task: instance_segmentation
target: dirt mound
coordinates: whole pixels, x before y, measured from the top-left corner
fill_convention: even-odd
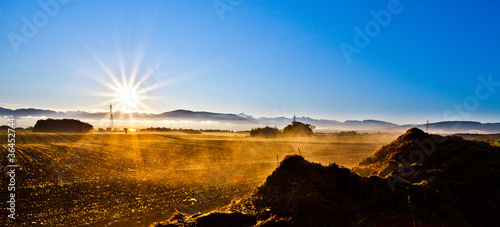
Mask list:
[[[458,137],[444,137],[429,135],[418,129],[410,129],[396,140],[378,150],[371,156],[359,163],[351,170],[332,164],[325,166],[309,162],[300,156],[287,156],[280,165],[253,194],[218,210],[214,213],[190,216],[182,214],[173,217],[165,224],[158,224],[157,226],[316,226],[451,226],[500,226],[500,220],[497,216],[500,193],[498,185],[500,174],[500,149],[491,147],[487,144],[464,140]],[[353,172],[371,176],[364,177]]]
[[[465,140],[456,136],[446,136],[430,135],[418,129],[414,128],[409,130],[394,141],[378,150],[371,156],[366,158],[352,168],[353,172],[366,176],[386,177],[389,186],[396,184],[403,181],[412,185],[420,185],[438,191],[441,197],[446,200],[450,207],[454,207],[467,222],[474,225],[500,225],[500,219],[496,214],[500,213],[499,207],[500,201],[500,149],[483,142]]]

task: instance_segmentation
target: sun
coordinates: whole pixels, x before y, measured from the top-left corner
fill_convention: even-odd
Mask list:
[[[123,87],[119,89],[118,89],[116,94],[116,98],[118,101],[120,106],[125,110],[132,110],[136,108],[139,103],[139,96],[136,89],[129,87]]]
[[[122,46],[122,42],[119,29],[115,28],[117,32],[113,32],[113,36],[115,51],[114,56],[110,56],[108,52],[102,53],[101,48],[95,49],[80,40],[79,41],[98,67],[87,67],[80,69],[91,78],[108,89],[99,91],[93,90],[87,90],[88,94],[94,96],[100,96],[106,98],[106,100],[96,104],[96,108],[100,109],[112,104],[113,110],[131,113],[150,113],[157,110],[148,105],[151,100],[161,98],[150,95],[152,91],[181,82],[182,80],[205,73],[205,70],[210,67],[230,56],[230,55],[219,57],[200,65],[190,68],[183,72],[174,73],[170,72],[168,68],[161,70],[160,67],[165,60],[171,58],[162,54],[158,56],[156,60],[149,57],[151,65],[143,65],[147,52],[148,46],[155,23],[153,22],[145,26],[143,32],[135,32],[139,35],[133,38],[138,41],[137,45],[129,46]],[[133,51],[135,48],[135,53],[124,55],[125,52]]]

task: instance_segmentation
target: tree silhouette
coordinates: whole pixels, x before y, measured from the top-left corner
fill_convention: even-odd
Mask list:
[[[256,128],[251,130],[250,135],[253,137],[262,137],[269,138],[276,137],[281,135],[281,131],[275,127],[273,128],[267,126],[264,128]]]
[[[303,136],[311,136],[315,133],[313,133],[313,129],[316,127],[309,124],[305,124],[301,122],[295,121],[293,121],[292,124],[289,125],[284,128],[283,131],[284,136],[292,137]]]
[[[84,133],[89,132],[94,128],[91,124],[72,119],[49,119],[43,120],[38,120],[33,128],[33,132],[53,132],[74,133]]]

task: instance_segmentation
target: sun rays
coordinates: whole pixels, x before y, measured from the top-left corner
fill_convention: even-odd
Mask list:
[[[182,66],[174,65],[176,52],[180,51],[176,45],[166,45],[159,49],[152,49],[151,37],[156,19],[154,15],[150,17],[141,18],[145,21],[145,26],[135,28],[133,33],[126,32],[121,28],[111,26],[109,34],[98,34],[94,39],[85,40],[74,31],[76,38],[88,55],[90,62],[80,69],[80,73],[90,78],[98,85],[90,89],[81,89],[82,93],[93,98],[93,110],[104,112],[111,103],[116,114],[114,119],[126,121],[125,126],[134,126],[134,120],[142,120],[150,113],[173,108],[162,106],[161,109],[156,109],[160,100],[173,100],[170,93],[159,90],[168,86],[172,86],[189,78],[205,74],[216,64],[229,56],[217,56],[206,61],[193,63],[186,68]],[[101,121],[105,122],[110,116],[104,116]]]
[[[151,84],[151,80],[147,83],[153,73],[159,73],[151,70],[146,70],[146,72],[141,72],[140,70],[144,55],[145,50],[138,50],[136,56],[132,57],[134,62],[128,70],[126,62],[127,58],[123,56],[121,51],[116,51],[116,58],[117,62],[113,61],[103,61],[99,55],[82,43],[85,48],[92,58],[97,64],[99,70],[91,70],[86,73],[90,78],[107,88],[107,91],[87,91],[92,95],[102,97],[106,99],[97,104],[96,108],[106,106],[110,103],[113,104],[115,110],[129,113],[153,111],[153,109],[145,103],[145,100],[153,98],[148,93],[164,86],[157,81]],[[139,49],[147,48],[141,45]]]

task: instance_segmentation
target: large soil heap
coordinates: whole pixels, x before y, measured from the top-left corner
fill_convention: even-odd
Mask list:
[[[459,137],[444,137],[427,134],[418,129],[410,129],[394,141],[378,150],[371,156],[363,160],[350,170],[333,164],[326,166],[309,162],[300,156],[287,156],[279,166],[253,194],[215,212],[207,214],[188,215],[177,213],[168,222],[156,226],[388,226],[500,226],[499,208],[500,198],[500,150],[485,143],[464,140]]]

